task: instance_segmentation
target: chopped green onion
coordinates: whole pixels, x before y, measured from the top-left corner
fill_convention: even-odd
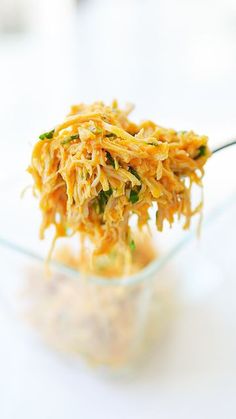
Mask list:
[[[206,153],[206,147],[207,146],[203,145],[199,147],[197,157],[196,155],[195,160],[205,155]]]
[[[54,131],[55,131],[54,129],[48,132],[46,132],[40,135],[39,138],[41,140],[48,139],[52,139],[53,137]]]
[[[61,142],[62,145],[66,144],[74,140],[79,138],[79,134],[75,134],[77,135],[73,135],[69,137]]]
[[[111,196],[113,192],[112,188],[109,188],[109,190],[105,191],[105,193],[109,198]]]
[[[137,202],[138,202],[139,198],[139,194],[138,193],[135,189],[131,189],[130,194],[129,201],[133,204]]]
[[[132,252],[136,249],[136,246],[134,240],[131,240],[129,244],[129,246]]]
[[[113,158],[109,152],[107,150],[106,155],[108,163],[109,164],[114,168],[115,168],[115,162]]]
[[[106,133],[106,137],[110,138],[111,137],[116,137],[116,135],[112,133],[108,133],[107,135]]]
[[[130,173],[132,173],[137,179],[141,181],[141,179],[139,175],[135,169],[130,166],[129,169]]]
[[[181,130],[183,131],[178,131],[179,134],[184,134],[188,132],[185,130]]]
[[[97,200],[98,199],[99,210],[100,214],[104,212],[106,204],[107,204],[109,198],[112,194],[113,192],[111,188],[110,189],[106,191],[102,190],[99,192],[98,196]]]
[[[133,203],[133,204],[137,202],[138,202],[139,198],[139,192],[141,189],[141,185],[136,185],[132,190],[131,188],[130,194],[129,201]],[[129,170],[129,172],[133,174],[140,182],[141,180],[141,179],[139,175],[136,170],[132,167],[130,165]]]

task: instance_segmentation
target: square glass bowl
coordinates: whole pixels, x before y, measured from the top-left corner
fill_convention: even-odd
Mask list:
[[[193,299],[206,294],[214,287],[218,280],[235,273],[236,269],[235,255],[236,211],[235,169],[233,164],[229,164],[235,151],[230,150],[213,157],[206,167],[205,190],[205,212],[201,238],[197,240],[195,223],[189,233],[182,230],[179,223],[172,229],[165,228],[164,233],[157,233],[151,224],[158,257],[141,271],[133,275],[113,279],[92,276],[86,277],[76,270],[57,262],[51,262],[51,278],[45,276],[45,260],[50,244],[50,236],[43,242],[39,241],[38,236],[40,217],[37,201],[29,191],[21,198],[21,191],[30,181],[29,177],[23,175],[8,177],[2,182],[2,195],[0,241],[1,280],[0,301],[2,307],[17,316],[23,310],[28,320],[48,343],[58,350],[81,357],[92,365],[99,365],[113,370],[121,369],[136,365],[168,328],[170,321],[174,321],[175,311],[182,298]]]

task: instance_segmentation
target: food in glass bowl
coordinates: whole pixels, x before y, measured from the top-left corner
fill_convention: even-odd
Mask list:
[[[202,197],[193,205],[191,193],[194,184],[201,189],[205,163],[211,154],[207,144],[207,136],[200,136],[191,131],[178,131],[163,128],[151,121],[147,121],[137,124],[129,120],[128,115],[131,109],[121,110],[115,100],[110,107],[98,102],[88,106],[83,104],[72,106],[70,113],[61,124],[41,135],[34,147],[29,171],[34,180],[33,193],[38,197],[42,216],[40,238],[44,238],[45,230],[54,227],[54,236],[48,260],[57,260],[70,270],[63,273],[57,270],[48,281],[43,281],[41,269],[28,271],[29,282],[28,295],[32,301],[30,318],[47,338],[57,346],[74,353],[80,353],[92,363],[116,366],[128,363],[144,350],[160,318],[160,307],[165,307],[163,295],[168,295],[167,288],[156,282],[156,270],[148,269],[158,257],[151,240],[151,229],[162,231],[166,221],[171,225],[178,219],[184,219],[184,228],[188,229],[192,217],[202,210]],[[59,238],[69,238],[67,246],[53,252],[55,245]],[[77,254],[73,245],[75,237],[81,243]],[[72,271],[78,273],[74,281],[71,276]],[[152,228],[149,223],[155,218]]]

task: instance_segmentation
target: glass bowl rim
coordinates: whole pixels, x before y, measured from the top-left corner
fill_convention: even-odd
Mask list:
[[[189,231],[184,234],[184,237],[177,242],[167,253],[167,254],[159,258],[154,259],[151,263],[138,272],[125,277],[116,277],[108,278],[100,276],[90,275],[86,276],[86,279],[90,284],[104,286],[128,286],[141,283],[147,280],[151,280],[154,274],[158,272],[192,240],[196,239],[196,231]],[[222,213],[233,205],[236,201],[236,190],[233,194],[229,195],[225,200],[210,211],[203,221],[203,228],[205,229],[215,221]],[[27,248],[21,246],[0,236],[0,246],[8,249],[21,255],[37,261],[43,264],[45,263],[44,258],[38,254],[33,252]],[[79,280],[84,274],[77,270],[69,267],[59,262],[51,261],[49,265],[58,271],[69,276],[74,280]]]

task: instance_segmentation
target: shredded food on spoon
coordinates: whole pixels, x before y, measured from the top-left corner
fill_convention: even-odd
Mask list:
[[[191,204],[191,189],[194,183],[202,187],[203,167],[211,153],[207,145],[208,140],[207,136],[200,136],[191,131],[178,131],[164,128],[149,120],[137,124],[127,119],[131,109],[120,110],[115,100],[110,107],[100,102],[89,105],[80,104],[71,107],[71,111],[64,121],[52,130],[41,135],[33,150],[31,165],[28,170],[33,177],[35,193],[39,196],[42,219],[40,237],[43,238],[45,230],[51,226],[55,226],[55,242],[57,238],[79,233],[84,237],[89,238],[93,245],[95,254],[105,254],[110,252],[116,243],[134,248],[129,222],[132,214],[136,214],[140,228],[148,223],[150,207],[154,206],[156,210],[156,225],[158,230],[162,232],[164,220],[172,224],[176,215],[184,218],[184,228],[188,228],[192,216],[202,210],[202,199],[194,209]]]

